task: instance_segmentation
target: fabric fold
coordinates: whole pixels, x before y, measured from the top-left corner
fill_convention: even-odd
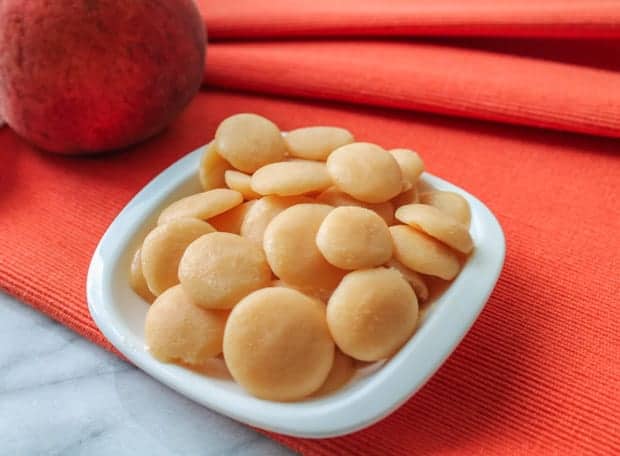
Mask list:
[[[209,48],[205,82],[211,86],[257,92],[429,112],[612,137],[620,137],[620,72],[571,63],[557,62],[544,58],[517,55],[447,44],[391,41],[285,41],[253,43],[213,43]],[[605,46],[600,52],[610,53],[610,48]]]
[[[214,39],[267,38],[343,36],[367,37],[372,36],[481,36],[540,37],[620,37],[620,6],[616,1],[596,0],[552,0],[548,1],[520,0],[473,0],[469,1],[447,0],[318,0],[308,1],[274,0],[267,2],[252,0],[198,0],[199,7],[207,19],[210,38]]]

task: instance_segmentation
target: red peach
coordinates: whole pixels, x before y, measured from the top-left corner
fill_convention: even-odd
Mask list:
[[[197,7],[192,0],[0,0],[0,115],[15,132],[41,148],[61,153],[88,153],[120,148],[145,140],[163,130],[183,109],[199,89],[203,77],[206,43],[205,28]]]

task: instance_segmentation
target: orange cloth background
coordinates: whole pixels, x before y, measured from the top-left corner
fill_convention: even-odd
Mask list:
[[[391,147],[408,146],[420,151],[430,171],[462,186],[487,203],[501,221],[508,243],[505,269],[487,307],[455,353],[421,391],[391,416],[366,430],[345,437],[315,441],[270,435],[279,441],[306,454],[620,454],[620,314],[620,257],[620,142],[620,116],[618,52],[620,5],[612,2],[475,2],[379,2],[332,2],[310,2],[201,2],[212,39],[205,87],[179,119],[160,137],[126,151],[97,157],[70,158],[36,151],[6,128],[0,129],[0,287],[96,342],[111,349],[91,320],[85,303],[85,276],[92,252],[109,223],[136,192],[167,165],[210,139],[219,120],[238,111],[256,111],[274,120],[283,130],[310,124],[335,124],[350,128],[358,138]],[[364,46],[341,35],[368,35],[395,35]],[[231,37],[250,39],[277,35],[279,41],[259,42],[230,41]],[[477,35],[536,37],[531,39],[479,39]],[[326,34],[340,35],[336,40],[311,41],[308,37]],[[459,35],[449,41],[427,41],[430,35]]]

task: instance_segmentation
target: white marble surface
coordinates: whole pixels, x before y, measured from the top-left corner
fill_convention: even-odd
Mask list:
[[[250,429],[190,401],[157,382],[137,369],[28,307],[0,292],[0,455],[9,455],[146,455],[280,455],[291,454],[288,450]]]

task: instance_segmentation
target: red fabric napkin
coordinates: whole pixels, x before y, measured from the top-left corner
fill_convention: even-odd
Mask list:
[[[165,167],[212,137],[216,126],[224,117],[239,111],[258,112],[274,120],[284,130],[310,124],[335,124],[350,128],[358,138],[391,147],[406,146],[420,151],[429,170],[471,191],[490,206],[502,223],[507,239],[506,267],[487,307],[456,352],[420,392],[391,416],[366,430],[344,437],[316,441],[271,435],[280,442],[306,454],[615,454],[620,452],[620,345],[618,260],[620,223],[620,147],[617,138],[619,115],[617,43],[620,5],[613,2],[488,2],[484,3],[360,2],[209,2],[202,3],[214,44],[210,47],[205,89],[166,133],[130,150],[98,157],[71,158],[36,151],[4,127],[0,132],[0,286],[97,343],[110,348],[87,313],[84,285],[87,267],[96,243],[118,212],[138,190]],[[325,34],[411,35],[410,41],[392,39],[359,44],[352,40],[300,42],[299,37]],[[588,42],[563,39],[518,41],[474,39],[463,35],[595,37]],[[218,38],[295,37],[295,42],[216,42]],[[460,41],[422,42],[415,35],[461,35]],[[520,124],[590,133],[586,136],[507,124]],[[457,115],[459,119],[411,110]],[[500,121],[506,124],[484,122],[463,117]]]
[[[439,43],[360,41],[214,43],[210,48],[206,76],[207,85],[314,99],[329,99],[343,102],[446,114],[615,137],[620,135],[620,72],[577,64]],[[620,39],[610,47],[591,48],[595,57],[620,65]]]
[[[216,43],[210,47],[206,83],[220,87],[416,110],[616,137],[620,136],[620,72],[620,4],[608,1],[563,1],[540,2],[516,0],[434,1],[319,0],[310,2],[295,2],[280,0],[274,2],[201,0],[199,4],[207,21],[209,35]],[[392,37],[390,41],[377,41],[376,37]],[[257,43],[256,39],[280,39]],[[429,42],[428,37],[444,38]]]
[[[618,36],[620,32],[620,12],[614,0],[492,0],[320,0],[306,1],[274,0],[268,1],[246,0],[197,0],[207,18],[210,35],[217,39],[262,38],[267,37],[384,36],[481,36],[540,37],[597,37]]]

